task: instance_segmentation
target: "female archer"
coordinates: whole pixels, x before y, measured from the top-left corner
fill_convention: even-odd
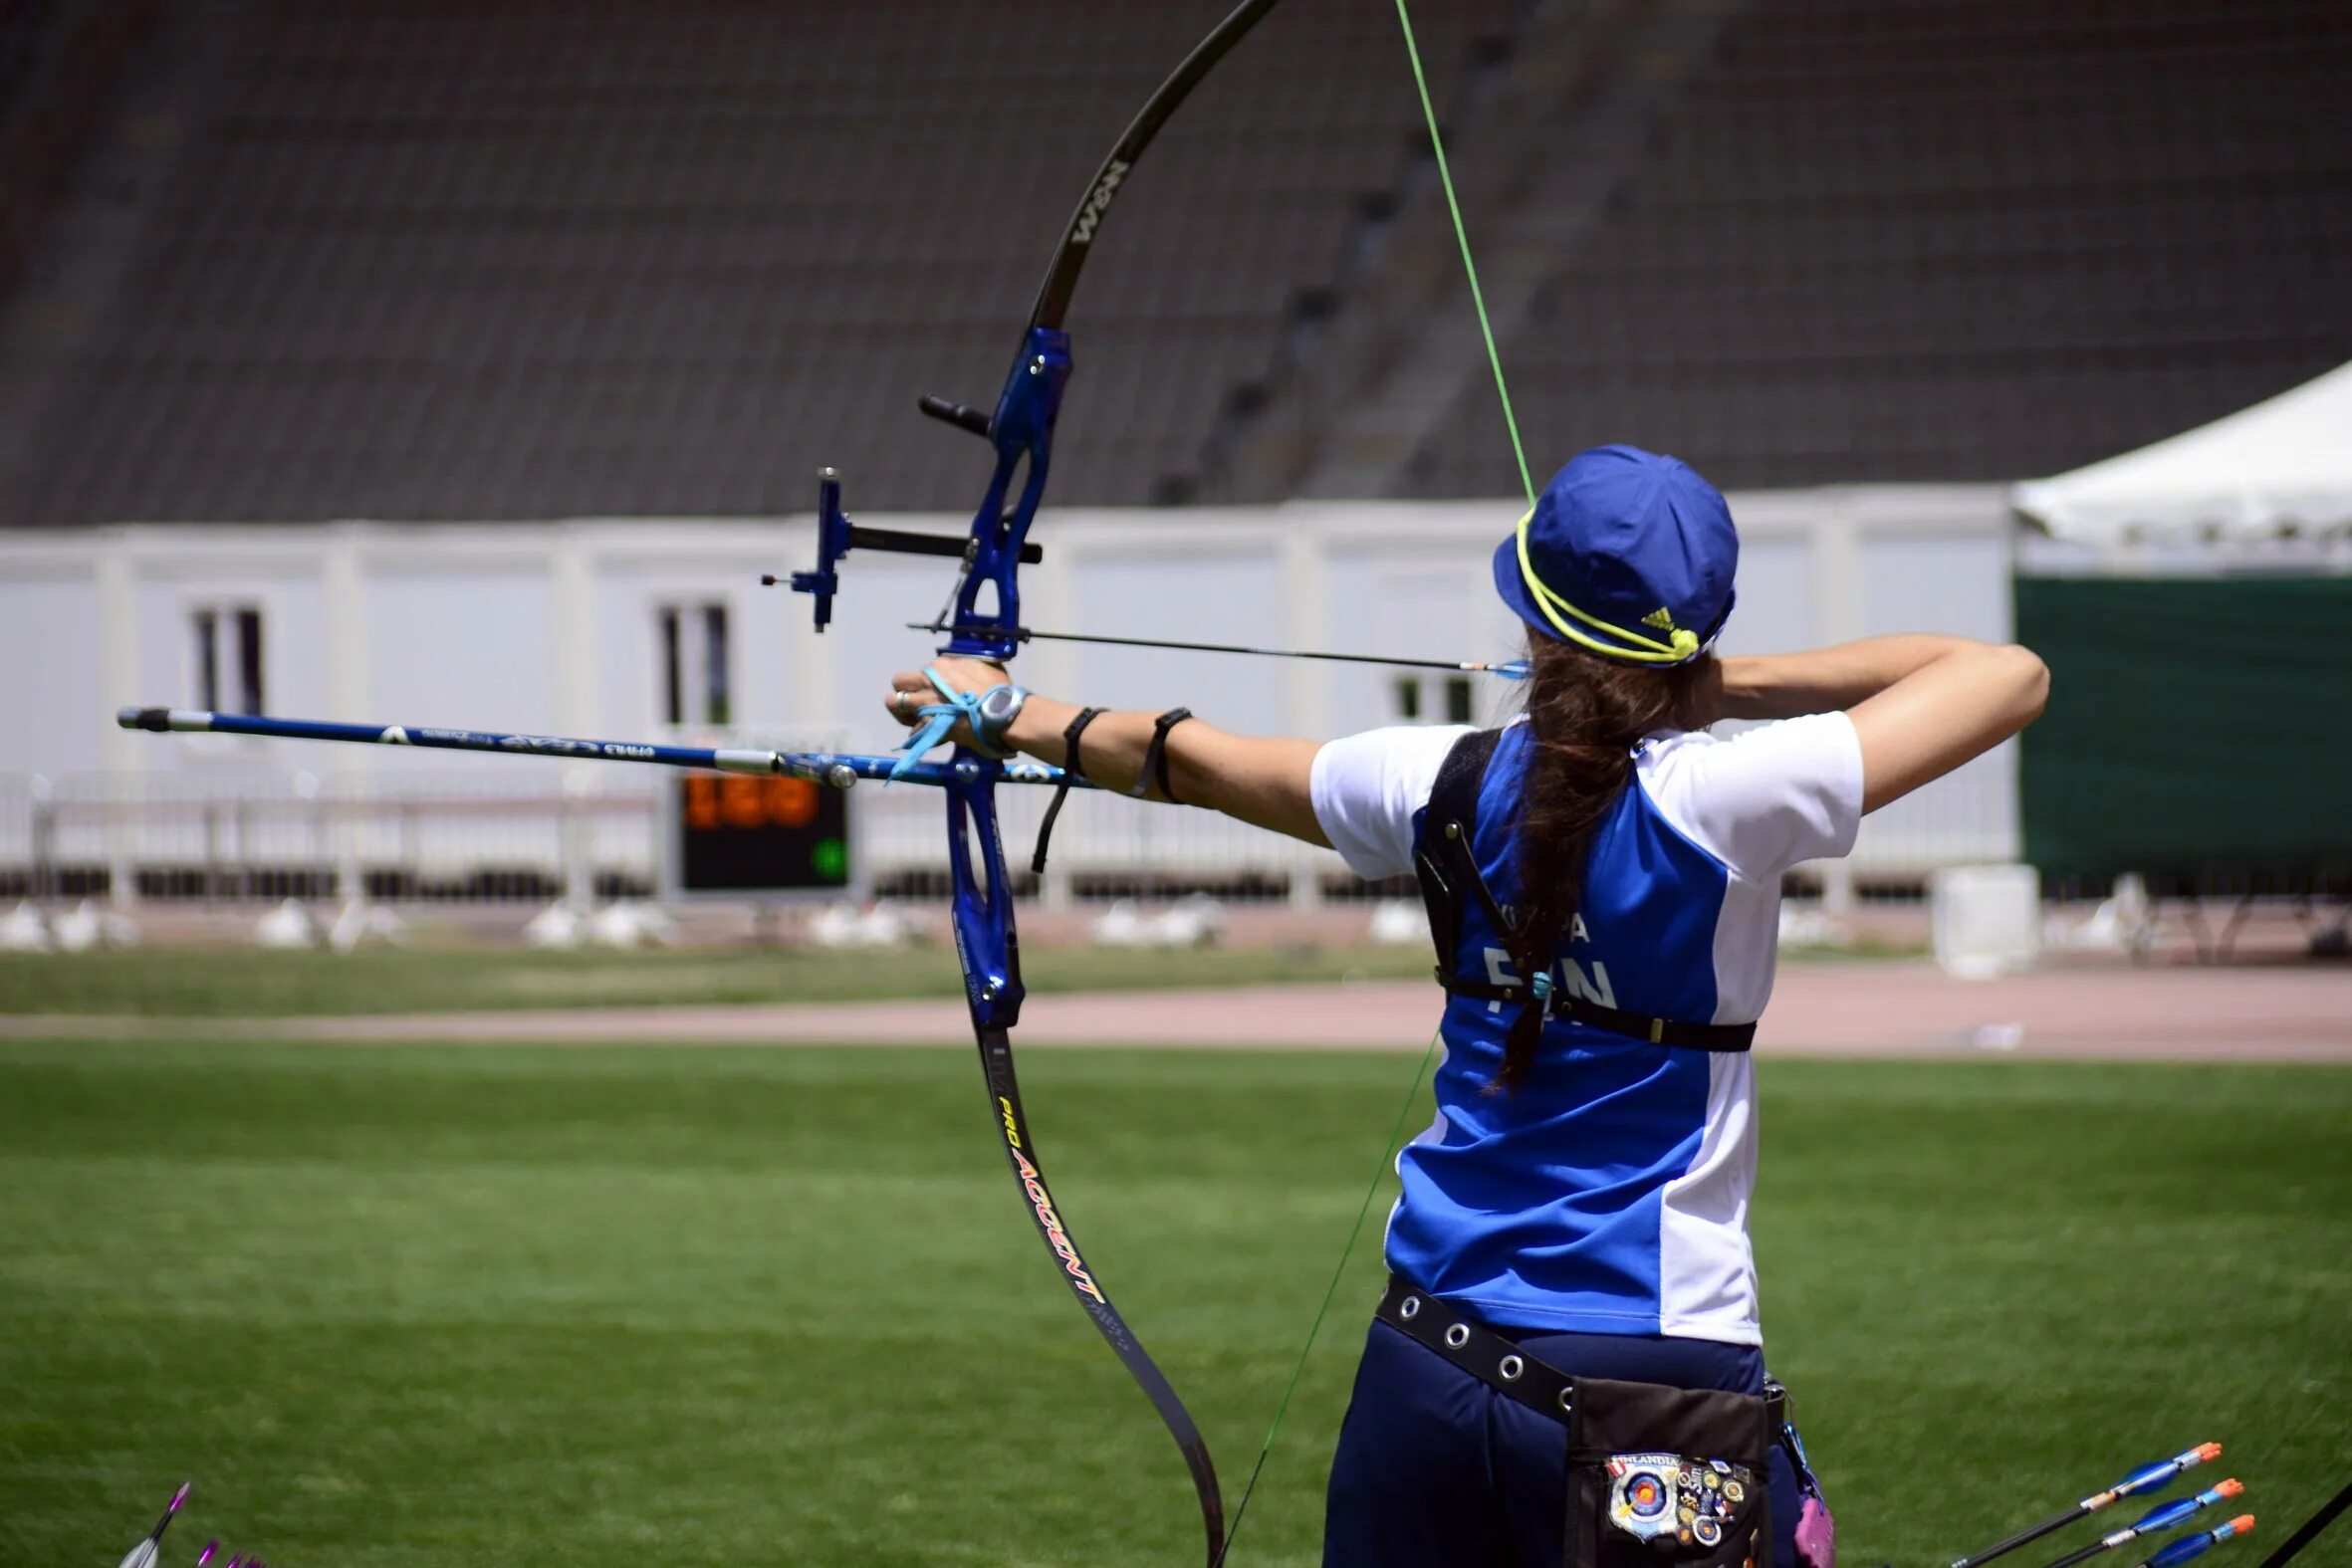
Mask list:
[[[1493,559],[1497,591],[1529,626],[1526,716],[1498,731],[1389,727],[1327,743],[1230,736],[1184,714],[1097,712],[1012,688],[997,665],[955,657],[895,678],[891,710],[910,726],[945,693],[984,747],[1015,751],[1335,849],[1364,878],[1419,875],[1446,988],[1435,1121],[1399,1154],[1402,1189],[1385,1240],[1391,1285],[1371,1326],[1329,1479],[1324,1562],[1349,1568],[1478,1563],[1829,1565],[1829,1522],[1764,1359],[1747,1211],[1757,1167],[1757,1104],[1749,1044],[1772,986],[1780,881],[1795,863],[1850,852],[1861,818],[2017,733],[2041,711],[2048,675],[2031,652],[1936,635],[1887,636],[1794,655],[1721,658],[1710,651],[1733,608],[1738,539],[1724,498],[1681,462],[1621,446],[1584,451],[1560,471]],[[1706,733],[1720,719],[1765,721],[1729,738]]]

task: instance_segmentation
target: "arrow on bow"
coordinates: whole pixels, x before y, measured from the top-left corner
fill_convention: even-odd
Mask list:
[[[1223,643],[1052,631],[1023,627],[1014,630],[1018,641],[1055,641],[1092,645],[1141,648],[1364,664],[1393,667],[1490,674],[1509,679],[1528,679],[1529,663],[1525,660],[1488,662],[1433,659],[1315,650],[1282,649]],[[906,629],[951,635],[958,629],[949,623],[909,622]]]

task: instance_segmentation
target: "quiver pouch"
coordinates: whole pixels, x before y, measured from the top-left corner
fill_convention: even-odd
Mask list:
[[[1694,1391],[1653,1384],[1574,1378],[1568,1428],[1566,1568],[1769,1568],[1771,1540],[1767,1481],[1774,1407],[1765,1397],[1718,1391]]]

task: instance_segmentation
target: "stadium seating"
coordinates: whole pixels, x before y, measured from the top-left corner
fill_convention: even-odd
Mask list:
[[[67,202],[133,204],[106,300],[65,350],[28,358],[0,337],[13,440],[0,440],[0,523],[774,514],[806,508],[819,464],[841,466],[860,509],[965,506],[986,463],[976,442],[912,414],[917,393],[992,397],[1051,246],[1101,150],[1225,0],[897,0],[745,6],[714,0],[190,0],[209,51],[185,64],[158,38],[143,71],[184,77],[155,179],[68,191]],[[1416,12],[1481,238],[1541,268],[1503,344],[1532,453],[1621,438],[1679,451],[1731,487],[1877,480],[2001,480],[2057,470],[2200,423],[2352,357],[2352,8],[2326,0],[1447,0]],[[1135,175],[1073,314],[1078,363],[1054,488],[1060,502],[1133,503],[1219,493],[1217,467],[1254,419],[1347,442],[1284,403],[1303,302],[1380,321],[1381,351],[1330,363],[1316,409],[1346,409],[1365,366],[1423,363],[1410,335],[1461,332],[1340,280],[1366,261],[1367,212],[1442,229],[1391,7],[1373,0],[1289,0],[1204,87]],[[1635,47],[1539,25],[1565,11],[1701,18],[1708,44],[1634,129],[1624,178],[1575,180],[1593,146],[1547,142],[1475,111],[1478,71],[1532,74],[1515,43],[1591,37],[1597,78],[1653,70]],[[1482,371],[1406,387],[1404,459],[1380,470],[1383,493],[1496,495],[1517,480]],[[100,277],[78,252],[48,266]]]
[[[1633,439],[1683,454],[1728,487],[1883,480],[2004,480],[2060,470],[2205,422],[2352,358],[2352,118],[2341,108],[2352,67],[2352,10],[2334,4],[2080,0],[1771,0],[1740,9],[1652,133],[1648,157],[1570,254],[1561,255],[1529,322],[1504,345],[1530,445],[1546,454],[1605,439]],[[1507,490],[1513,470],[1484,389],[1436,417],[1410,468],[1409,489],[1430,496]]]
[[[985,462],[976,442],[914,415],[917,393],[992,400],[1054,242],[1102,153],[1151,89],[1222,13],[1222,0],[862,0],[855,5],[581,0],[264,0],[209,7],[234,40],[152,210],[116,303],[49,397],[32,470],[0,489],[0,521],[21,525],[108,521],[767,514],[806,508],[821,463],[844,468],[860,508],[968,505]],[[1192,462],[1231,389],[1261,372],[1294,295],[1329,274],[1363,193],[1390,184],[1418,118],[1391,9],[1354,0],[1290,0],[1207,83],[1139,167],[1071,316],[1079,362],[1055,487],[1061,500],[1142,502]],[[1507,0],[1446,0],[1421,19],[1441,90],[1477,35],[1505,24]]]

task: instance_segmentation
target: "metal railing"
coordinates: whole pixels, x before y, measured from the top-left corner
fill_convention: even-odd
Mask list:
[[[392,781],[298,774],[241,774],[194,779],[148,775],[0,780],[0,892],[40,899],[102,897],[120,903],[154,900],[225,902],[294,898],[398,902],[546,902],[559,896],[577,901],[656,891],[662,793],[644,788],[600,789],[588,783],[551,789],[545,780],[502,786],[477,777]]]
[[[469,769],[396,776],[266,772],[93,775],[49,779],[0,775],[0,898],[233,903],[300,899],[456,904],[588,903],[659,895],[674,810],[668,781],[557,768],[508,783]],[[1310,904],[1367,891],[1336,854],[1211,813],[1147,805],[1098,794],[1073,793],[1057,825],[1050,867],[1042,880],[1027,870],[1048,791],[1002,789],[999,809],[1018,892],[1058,903],[1207,890],[1230,900]],[[2013,808],[1998,778],[1966,770],[1868,820],[1849,867],[1866,889],[1923,877],[1938,866],[2015,858]],[[861,784],[850,797],[851,868],[860,889],[926,895],[944,886],[941,801],[933,791]]]

